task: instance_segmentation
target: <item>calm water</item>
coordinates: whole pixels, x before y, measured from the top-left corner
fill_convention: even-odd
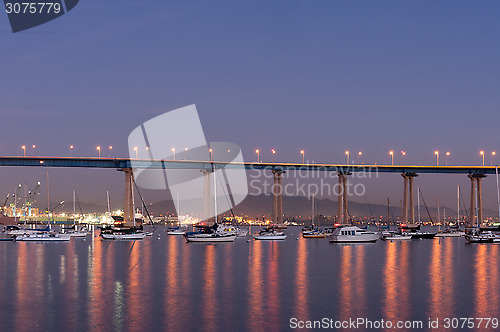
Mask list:
[[[208,244],[186,243],[183,237],[166,236],[163,227],[157,230],[161,237],[149,237],[142,241],[103,241],[98,237],[87,237],[86,241],[74,238],[68,243],[42,243],[0,242],[0,325],[2,331],[100,331],[104,330],[147,331],[169,330],[174,331],[267,331],[290,330],[290,320],[293,316],[300,320],[345,319],[363,317],[373,320],[422,320],[426,325],[429,318],[462,317],[500,317],[500,246],[493,244],[466,244],[463,238],[454,238],[351,245],[333,244],[324,239],[296,239],[301,229],[297,227],[287,229],[289,236],[284,242],[263,242],[238,238],[234,243]]]

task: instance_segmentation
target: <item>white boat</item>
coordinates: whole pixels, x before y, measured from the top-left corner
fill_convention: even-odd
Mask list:
[[[101,233],[101,237],[104,239],[109,240],[141,240],[145,238],[146,237],[146,233],[142,232],[138,231],[140,232],[117,232],[105,233]]]
[[[187,232],[184,236],[187,242],[232,242],[237,238],[236,230],[234,226],[219,224],[215,224],[211,226],[194,226],[200,228],[200,231],[196,232]]]
[[[236,227],[236,233],[237,237],[246,237],[248,235],[249,231],[246,229],[242,229],[238,227]]]
[[[68,235],[72,237],[86,237],[89,233],[88,229],[84,226],[77,229],[75,225],[71,228],[69,228],[63,229],[63,233],[61,234],[64,234]]]
[[[184,226],[179,226],[175,227],[171,227],[167,229],[167,235],[183,235],[187,233],[188,228]]]
[[[285,240],[287,236],[287,235],[282,232],[279,232],[273,229],[269,230],[264,230],[255,235],[254,238],[256,240]]]
[[[446,231],[441,231],[436,234],[435,236],[438,237],[461,237],[465,235],[465,233],[464,231],[456,230],[444,230]]]
[[[17,235],[15,239],[17,241],[69,241],[71,237],[68,235],[56,233],[46,232],[42,232],[44,233],[34,233],[21,235]]]
[[[302,231],[302,236],[305,238],[324,238],[326,235],[326,233],[325,233],[319,229],[313,229],[315,230]]]
[[[24,228],[14,229],[7,232],[5,233],[9,236],[15,236],[28,234],[32,234],[48,232],[50,231],[50,227],[48,225],[46,228],[40,229],[34,229]]]
[[[470,234],[465,234],[465,238],[468,242],[475,243],[500,243],[500,234],[494,232],[488,231],[484,232],[478,232]]]
[[[336,229],[330,239],[330,242],[339,243],[355,243],[372,242],[376,242],[380,237],[379,233],[369,231],[365,229],[362,229],[356,226],[344,226]]]
[[[388,234],[383,234],[382,237],[383,240],[391,241],[392,240],[411,240],[412,236],[410,235],[403,234],[397,233],[390,233]]]

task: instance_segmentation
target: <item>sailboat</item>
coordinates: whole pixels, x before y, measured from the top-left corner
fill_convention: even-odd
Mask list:
[[[73,226],[70,228],[63,228],[63,234],[67,234],[71,237],[86,237],[89,233],[87,227],[85,226],[78,228],[76,224],[76,198],[77,200],[76,192],[77,191],[73,190]]]
[[[167,235],[185,235],[188,229],[186,226],[181,225],[180,217],[181,219],[180,207],[179,194],[177,194],[177,205],[178,225],[175,227],[168,227],[167,230]]]
[[[500,243],[500,233],[497,233],[490,230],[485,231],[480,229],[480,221],[478,218],[477,223],[477,227],[472,229],[469,233],[465,234],[465,238],[468,242],[473,243]],[[496,170],[497,196],[497,200],[499,211],[499,220],[500,218],[500,195],[499,180],[498,167],[497,165]]]
[[[457,185],[457,221],[456,225],[452,227],[448,225],[444,230],[439,230],[437,234],[436,233],[436,237],[460,237],[465,235],[464,231],[459,230],[460,210],[460,187],[461,186]]]
[[[315,205],[314,196],[312,196],[312,218],[311,229],[303,229],[302,234],[303,238],[323,238],[327,235],[326,234],[318,228],[314,228],[315,209]]]
[[[216,169],[212,163],[213,178],[214,192],[214,218],[214,225],[210,226],[204,226],[200,225],[195,227],[201,228],[199,232],[186,232],[184,236],[187,242],[234,242],[237,236],[236,232],[234,227],[230,226],[223,225],[222,223],[218,223],[217,193],[216,173]]]

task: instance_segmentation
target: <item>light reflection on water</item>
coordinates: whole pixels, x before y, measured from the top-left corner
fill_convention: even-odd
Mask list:
[[[162,228],[160,240],[154,236],[135,242],[122,241],[108,242],[89,236],[87,240],[74,239],[67,243],[0,243],[0,295],[2,331],[21,331],[48,330],[52,331],[153,330],[255,331],[288,329],[290,318],[295,317],[301,320],[319,320],[325,317],[335,320],[362,317],[395,321],[450,317],[500,317],[500,275],[498,262],[500,246],[492,244],[475,245],[456,238],[427,240],[380,242],[373,244],[345,245],[333,244],[324,239],[296,239],[300,228],[289,228],[287,241],[265,242],[236,239],[235,243],[205,244],[186,244],[182,237],[166,236]]]

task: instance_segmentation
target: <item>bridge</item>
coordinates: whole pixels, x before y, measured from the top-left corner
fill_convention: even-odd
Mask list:
[[[125,221],[133,221],[133,168],[142,169],[193,169],[208,170],[224,168],[230,169],[241,168],[248,170],[258,170],[269,171],[274,174],[274,187],[279,189],[273,191],[273,222],[283,223],[281,179],[283,173],[293,170],[312,171],[337,172],[340,190],[337,196],[338,206],[337,220],[347,225],[348,219],[347,210],[348,206],[346,185],[348,176],[355,172],[396,173],[401,174],[404,180],[403,207],[403,222],[414,221],[413,179],[421,173],[442,174],[463,174],[468,176],[471,182],[469,225],[473,225],[476,219],[476,199],[478,206],[477,220],[482,222],[482,179],[489,174],[496,174],[497,166],[429,166],[407,165],[363,165],[327,164],[276,163],[234,162],[175,160],[152,160],[121,158],[71,157],[56,157],[34,156],[23,157],[11,156],[2,156],[0,160],[0,166],[29,167],[54,167],[111,168],[125,172],[125,188],[124,215]],[[207,177],[209,172],[204,172]]]

